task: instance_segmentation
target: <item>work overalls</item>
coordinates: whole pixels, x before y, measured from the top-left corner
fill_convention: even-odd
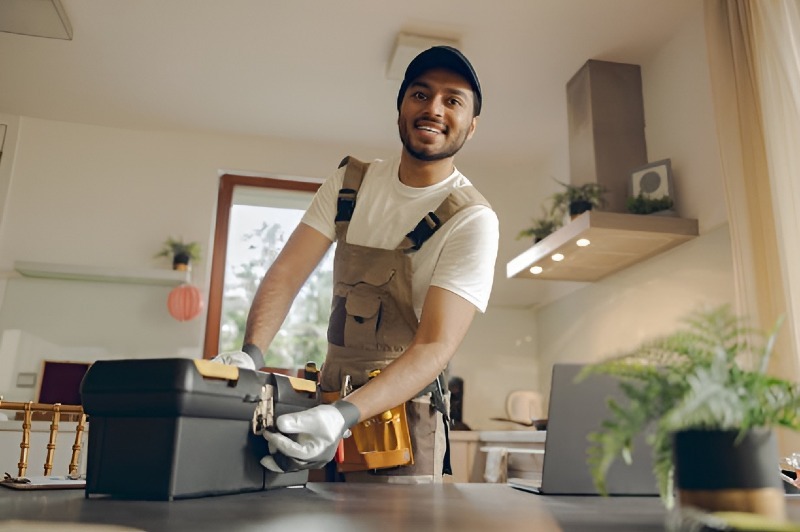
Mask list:
[[[408,234],[397,248],[392,250],[373,248],[346,243],[347,231],[355,205],[358,191],[369,164],[347,157],[341,164],[347,165],[342,188],[339,193],[336,220],[337,244],[334,261],[334,282],[332,308],[328,331],[328,353],[320,375],[320,386],[325,396],[332,400],[341,388],[346,375],[356,389],[368,381],[370,372],[382,369],[402,354],[414,338],[418,325],[412,302],[412,256],[435,231],[464,207],[489,204],[473,187],[462,187],[452,192],[434,212],[429,212],[413,231]],[[450,474],[449,460],[445,460],[447,447],[447,410],[444,379],[442,375],[436,381],[422,390],[418,396],[405,404],[414,464],[370,471],[370,477],[383,477],[384,481],[423,482],[441,477],[442,472]]]

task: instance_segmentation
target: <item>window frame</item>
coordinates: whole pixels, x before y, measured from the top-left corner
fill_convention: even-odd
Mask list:
[[[322,183],[308,181],[239,175],[225,173],[220,178],[214,236],[208,302],[203,350],[203,359],[210,359],[217,355],[219,350],[219,343],[227,249],[231,210],[233,205],[233,195],[235,186],[244,186],[271,189],[291,190],[315,193]]]

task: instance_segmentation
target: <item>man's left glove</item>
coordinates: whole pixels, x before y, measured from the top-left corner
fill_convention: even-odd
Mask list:
[[[279,432],[263,432],[264,437],[269,443],[270,454],[261,460],[261,464],[271,471],[280,473],[322,467],[333,459],[340,440],[350,435],[349,429],[359,421],[360,413],[356,406],[343,399],[329,405],[320,405],[301,412],[281,415],[275,422]],[[293,440],[285,435],[293,435]]]
[[[228,365],[236,366],[245,369],[256,370],[263,366],[264,357],[259,348],[253,344],[245,344],[240,351],[234,351],[221,353],[211,359],[212,362],[216,362]]]

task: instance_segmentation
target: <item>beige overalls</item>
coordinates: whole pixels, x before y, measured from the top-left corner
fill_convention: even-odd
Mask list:
[[[464,207],[489,204],[473,187],[462,187],[452,192],[435,211],[429,213],[404,239],[396,249],[388,250],[349,244],[346,240],[348,226],[355,206],[358,191],[369,164],[347,157],[341,164],[347,165],[342,188],[339,193],[336,221],[337,244],[334,261],[334,280],[332,309],[328,331],[328,353],[320,375],[320,386],[323,392],[340,391],[345,375],[349,375],[354,389],[366,383],[372,370],[384,368],[403,353],[413,339],[419,325],[412,304],[412,256],[433,233]],[[447,410],[446,399],[440,395],[431,400],[437,385],[435,381],[406,405],[409,429],[414,461],[412,465],[369,471],[370,479],[361,476],[360,480],[381,480],[392,482],[427,482],[440,480],[443,472],[450,473],[445,457],[448,444],[446,434]],[[441,375],[437,388],[446,395],[447,390]],[[357,475],[350,473],[346,479],[353,480]]]

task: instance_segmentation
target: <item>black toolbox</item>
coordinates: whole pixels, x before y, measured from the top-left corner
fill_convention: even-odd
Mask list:
[[[277,374],[246,370],[205,360],[175,359],[99,360],[90,367],[81,384],[82,403],[89,420],[86,496],[99,494],[131,499],[162,500],[226,494],[306,484],[308,471],[280,474],[269,472],[259,462],[268,452],[266,441],[251,430],[254,412],[266,384],[274,416],[307,409],[319,403],[314,383]]]

